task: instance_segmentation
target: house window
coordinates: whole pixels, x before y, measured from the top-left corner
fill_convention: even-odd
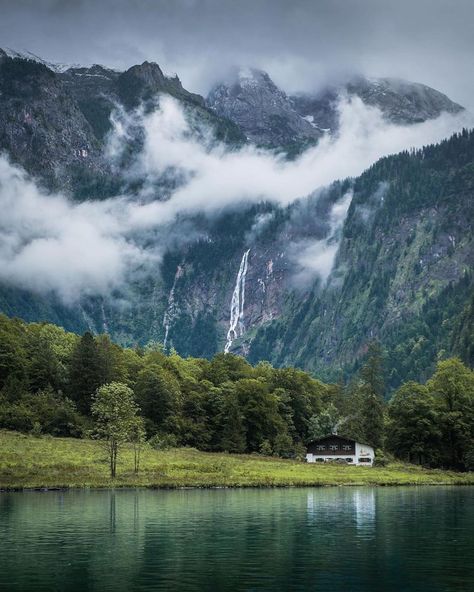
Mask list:
[[[326,449],[325,445],[317,445],[317,450],[324,450]]]
[[[351,450],[351,446],[346,444],[344,445],[343,446],[343,450],[346,451],[347,451]]]
[[[358,461],[360,463],[371,463],[371,458],[359,458]]]
[[[334,451],[338,450],[338,445],[336,444],[331,444],[330,446],[330,450]]]

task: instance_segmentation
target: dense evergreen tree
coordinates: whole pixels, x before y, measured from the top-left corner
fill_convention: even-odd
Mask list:
[[[226,451],[234,453],[241,453],[246,451],[246,436],[243,421],[243,414],[240,408],[235,392],[227,392],[224,400],[221,413],[222,429],[221,448]]]
[[[364,384],[370,392],[382,399],[383,399],[385,391],[383,360],[383,356],[382,349],[379,342],[373,341],[369,343],[366,360],[360,371],[360,377]]]
[[[159,431],[165,431],[172,426],[172,420],[177,416],[179,397],[179,386],[172,374],[156,364],[152,364],[142,369],[138,374],[135,389],[137,400],[144,413],[148,421],[147,430],[150,434]]]
[[[59,361],[53,350],[51,340],[41,330],[41,326],[38,330],[32,332],[27,351],[29,362],[28,374],[29,378],[29,389],[35,392],[44,389],[51,388],[57,390],[61,388]]]
[[[89,413],[92,396],[103,382],[103,372],[100,365],[99,354],[97,344],[93,336],[90,332],[86,332],[78,342],[72,354],[70,368],[70,372],[69,393],[72,400],[76,402],[79,410],[84,413]]]
[[[365,442],[371,445],[375,448],[381,448],[383,445],[384,429],[384,404],[383,397],[385,388],[384,383],[382,351],[379,343],[372,341],[369,345],[366,361],[360,372],[361,383],[359,387],[360,393],[363,437]]]
[[[268,385],[256,379],[240,379],[235,384],[238,401],[243,414],[248,449],[251,451],[258,451],[261,445],[264,440],[273,441],[276,436],[279,432],[283,422],[278,412],[278,401],[276,397],[273,393],[269,392]]]
[[[410,462],[425,464],[435,464],[439,462],[441,435],[439,412],[434,397],[426,386],[412,382],[408,382],[400,387],[393,396],[388,406],[387,447],[399,456]]]
[[[22,329],[15,321],[9,321],[2,315],[0,315],[0,390],[4,389],[9,383],[22,383],[26,378],[26,374],[25,369],[27,365],[26,354],[21,337]]]

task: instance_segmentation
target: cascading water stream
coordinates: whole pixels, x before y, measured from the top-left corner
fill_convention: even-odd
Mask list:
[[[165,330],[165,334],[163,344],[164,348],[166,348],[168,339],[171,321],[172,321],[175,315],[176,311],[176,306],[174,297],[177,281],[181,277],[183,273],[183,269],[181,265],[178,265],[175,275],[172,287],[169,294],[168,301],[168,305],[164,315],[163,322],[163,326]]]
[[[244,314],[245,296],[245,285],[248,266],[248,258],[250,250],[249,248],[243,255],[241,261],[231,302],[229,329],[227,335],[227,340],[225,345],[224,352],[228,353],[232,344],[235,339],[243,334],[244,330],[243,318]]]
[[[96,330],[95,324],[91,316],[86,312],[82,306],[83,305],[79,305],[79,309],[89,330],[93,335],[97,335],[98,333],[97,328]]]

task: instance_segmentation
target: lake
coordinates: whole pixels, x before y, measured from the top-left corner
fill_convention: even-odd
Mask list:
[[[474,487],[398,487],[394,488],[328,488],[154,491],[150,490],[0,493],[0,590],[13,591],[198,591],[258,591],[405,592],[474,591]]]

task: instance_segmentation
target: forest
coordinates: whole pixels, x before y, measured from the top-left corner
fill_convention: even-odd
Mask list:
[[[0,428],[38,435],[111,438],[104,403],[114,405],[113,409],[133,417],[119,437],[124,441],[145,441],[154,448],[193,447],[203,451],[225,451],[235,453],[256,453],[287,458],[303,458],[306,442],[334,431],[375,447],[379,465],[391,456],[428,467],[474,470],[474,372],[457,358],[439,360],[435,373],[425,383],[407,382],[391,393],[386,389],[387,361],[382,344],[375,341],[368,344],[364,361],[357,375],[348,383],[325,384],[301,370],[293,368],[274,368],[267,361],[251,366],[244,358],[230,354],[217,354],[212,359],[182,358],[175,351],[165,354],[160,343],[150,343],[147,347],[121,348],[106,335],[95,336],[88,332],[80,336],[48,323],[28,323],[0,315]]]

